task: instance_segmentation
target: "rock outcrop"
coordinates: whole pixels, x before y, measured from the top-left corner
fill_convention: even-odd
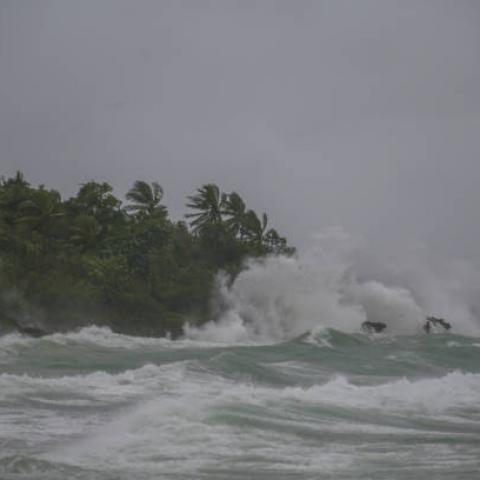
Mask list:
[[[369,333],[379,333],[383,331],[387,326],[384,322],[378,322],[366,321],[362,323],[362,329],[365,331]]]

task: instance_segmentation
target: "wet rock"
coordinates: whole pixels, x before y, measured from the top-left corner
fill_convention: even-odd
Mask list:
[[[384,322],[378,322],[366,321],[362,323],[362,328],[363,330],[368,332],[369,333],[379,333],[383,331],[387,326]]]
[[[436,326],[440,325],[442,327],[446,330],[450,330],[451,328],[451,324],[443,319],[442,318],[438,318],[431,316],[427,317],[426,316],[426,321],[423,327],[424,330],[427,334],[430,333],[432,326]]]

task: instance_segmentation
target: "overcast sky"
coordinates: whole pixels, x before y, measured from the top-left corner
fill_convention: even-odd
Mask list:
[[[32,184],[43,183],[67,196],[76,193],[79,183],[92,179],[109,181],[121,197],[136,179],[158,180],[165,189],[165,202],[176,219],[185,214],[185,196],[206,182],[215,182],[225,191],[237,190],[252,209],[269,212],[271,223],[298,245],[306,245],[310,235],[333,224],[378,246],[423,245],[441,256],[480,259],[480,2],[475,0],[442,0],[216,1],[0,0],[0,174],[10,175],[20,168]]]

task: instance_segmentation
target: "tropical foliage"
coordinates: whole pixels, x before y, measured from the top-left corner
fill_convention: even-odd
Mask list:
[[[195,212],[186,214],[186,218],[194,218],[190,223],[195,232],[201,233],[212,226],[220,224],[222,221],[222,215],[225,202],[225,196],[220,194],[219,188],[214,184],[207,184],[200,188],[196,194],[188,197],[189,202],[186,206],[196,211]]]
[[[215,184],[204,185],[187,198],[189,224],[171,219],[163,202],[163,190],[158,182],[136,181],[126,195],[127,204],[123,206],[108,183],[86,182],[74,197],[63,200],[57,191],[30,185],[19,171],[14,177],[0,180],[0,331],[17,326],[41,325],[48,330],[62,330],[93,323],[108,325],[117,331],[139,334],[180,334],[184,320],[202,322],[210,318],[209,301],[216,274],[220,268],[234,276],[240,271],[246,257],[259,257],[271,254],[291,254],[295,251],[275,230],[267,228],[267,214],[258,217],[254,210],[248,209],[238,193],[222,193]]]

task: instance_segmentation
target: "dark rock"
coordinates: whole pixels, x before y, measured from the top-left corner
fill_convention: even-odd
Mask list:
[[[33,326],[26,326],[28,327],[23,327],[19,329],[20,333],[33,337],[38,338],[48,335],[50,333],[46,331],[41,328]]]
[[[431,327],[431,326],[435,326],[439,325],[441,326],[446,330],[450,330],[451,328],[451,324],[443,319],[430,316],[431,317],[426,317],[426,322],[423,328],[425,328],[424,329],[426,333],[430,333]]]
[[[368,332],[369,333],[379,333],[383,331],[387,326],[384,322],[378,322],[366,321],[362,323],[362,329]]]
[[[42,327],[38,325],[23,325],[15,321],[11,321],[13,329],[17,331],[22,334],[37,338],[43,337],[52,333]]]

